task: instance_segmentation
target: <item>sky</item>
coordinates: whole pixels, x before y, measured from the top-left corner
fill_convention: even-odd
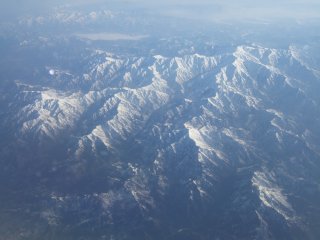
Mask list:
[[[14,18],[28,14],[44,14],[54,7],[60,5],[68,5],[76,7],[86,7],[94,4],[106,6],[118,5],[120,7],[134,9],[134,8],[147,10],[147,11],[170,16],[193,19],[205,19],[210,20],[211,18],[220,19],[243,19],[247,18],[256,19],[291,18],[299,19],[320,18],[320,0],[233,0],[144,0],[50,0],[1,0],[0,7],[1,20]]]

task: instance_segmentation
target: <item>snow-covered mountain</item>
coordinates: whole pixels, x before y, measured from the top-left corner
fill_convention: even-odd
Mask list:
[[[320,67],[315,44],[291,44],[285,47],[273,47],[261,44],[232,41],[223,45],[202,39],[164,38],[150,45],[153,39],[132,40],[116,43],[106,43],[84,40],[73,35],[60,38],[41,37],[20,41],[14,47],[20,62],[7,60],[12,68],[1,69],[3,81],[0,86],[1,125],[0,130],[2,137],[0,144],[1,180],[5,183],[1,188],[0,232],[3,239],[316,239],[320,236],[320,174],[320,96]],[[61,14],[46,20],[50,22],[61,21],[68,24],[74,20],[88,22],[76,15]],[[102,11],[99,15],[113,19],[111,13]],[[37,18],[40,25],[45,21]],[[88,15],[93,20],[98,16]],[[128,43],[131,50],[126,52]]]

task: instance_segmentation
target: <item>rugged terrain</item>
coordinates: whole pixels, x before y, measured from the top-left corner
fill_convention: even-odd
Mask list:
[[[0,92],[1,121],[0,160],[1,164],[0,225],[1,239],[219,239],[317,239],[320,235],[320,94],[320,68],[316,41],[309,44],[294,43],[283,46],[273,46],[256,41],[246,42],[230,38],[224,43],[200,36],[188,38],[174,37],[155,38],[141,34],[137,38],[112,40],[83,39],[83,35],[55,36],[27,36],[22,33],[11,40],[3,35],[1,40],[8,48],[3,50]],[[82,19],[86,23],[100,15],[113,19],[111,12],[104,12],[97,15],[55,15],[47,20],[38,18],[32,22],[23,19],[18,26],[35,26],[40,29],[46,24],[72,26]]]

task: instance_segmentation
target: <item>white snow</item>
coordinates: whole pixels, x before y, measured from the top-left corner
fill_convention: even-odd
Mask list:
[[[269,173],[264,172],[256,171],[252,179],[252,184],[259,192],[259,197],[263,204],[268,207],[273,209],[280,214],[287,220],[294,220],[294,211],[286,196],[281,188],[277,185],[275,177],[272,172],[267,172]]]

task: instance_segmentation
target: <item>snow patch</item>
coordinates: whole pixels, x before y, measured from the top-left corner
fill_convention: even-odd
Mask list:
[[[265,172],[256,171],[252,179],[252,185],[257,189],[259,193],[259,197],[262,203],[267,207],[271,208],[281,215],[287,220],[290,221],[294,220],[294,211],[286,196],[281,188],[277,185],[275,177],[272,172],[265,173]]]

